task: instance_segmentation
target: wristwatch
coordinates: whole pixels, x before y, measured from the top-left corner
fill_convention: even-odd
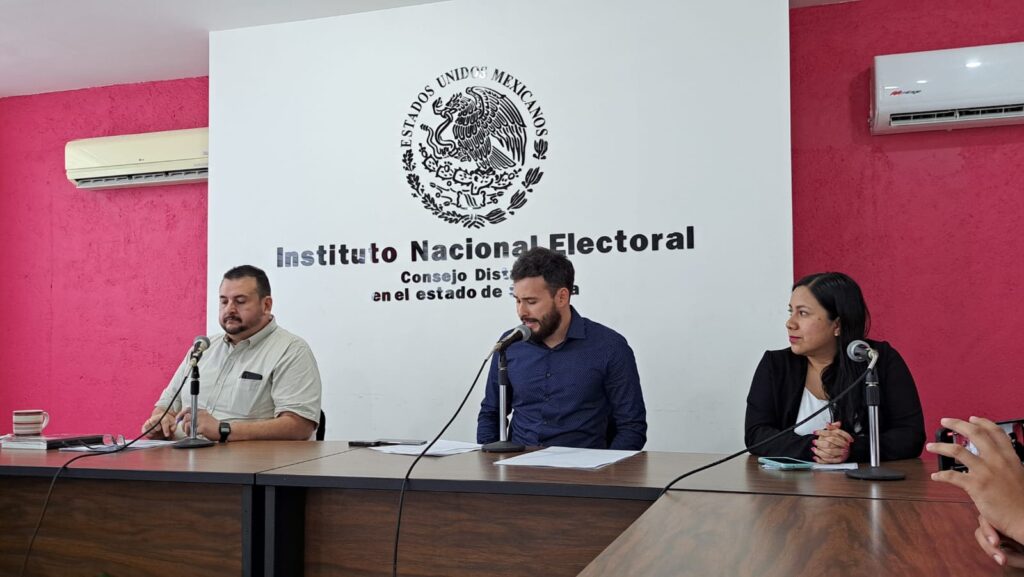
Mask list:
[[[221,443],[225,443],[231,433],[231,427],[230,422],[226,421],[221,421],[219,424],[219,432],[220,436],[219,441]]]

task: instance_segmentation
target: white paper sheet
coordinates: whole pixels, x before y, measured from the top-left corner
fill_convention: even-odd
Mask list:
[[[80,446],[64,447],[58,450],[62,452],[104,452],[102,453],[115,452],[121,445],[108,444],[103,445]],[[170,445],[177,441],[171,440],[152,440],[140,439],[124,450],[148,449]]]
[[[444,456],[475,451],[480,449],[480,444],[439,439],[425,456]],[[419,455],[423,450],[426,445],[388,445],[390,446],[371,447],[372,450],[384,453],[392,454],[411,455]]]
[[[544,449],[508,459],[497,461],[495,465],[514,466],[527,466],[567,468],[596,469],[632,456],[641,451],[609,450],[557,447],[549,447]]]
[[[849,463],[827,464],[817,463],[812,466],[812,470],[830,471],[853,470],[858,469],[858,464],[854,462]]]

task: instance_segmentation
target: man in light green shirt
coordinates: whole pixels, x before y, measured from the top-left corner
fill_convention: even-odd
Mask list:
[[[297,440],[311,438],[319,422],[321,395],[321,381],[314,355],[304,340],[278,326],[271,312],[272,304],[269,281],[263,271],[253,266],[245,265],[228,270],[219,289],[219,322],[225,333],[211,338],[211,345],[198,363],[201,385],[198,400],[197,433],[211,440],[230,441],[261,439]],[[173,395],[190,373],[189,358],[186,357],[157,402],[152,414],[143,425],[144,431],[159,420],[159,426],[149,434],[149,438],[173,438],[176,434],[189,434],[192,427],[187,385],[176,399]],[[160,419],[168,405],[171,409]]]

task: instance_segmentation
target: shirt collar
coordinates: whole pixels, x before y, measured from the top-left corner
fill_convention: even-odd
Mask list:
[[[570,306],[571,321],[566,334],[566,340],[571,339],[586,339],[586,328],[583,317],[578,313],[574,307]]]

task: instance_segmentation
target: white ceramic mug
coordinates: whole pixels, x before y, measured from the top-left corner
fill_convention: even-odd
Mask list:
[[[49,422],[49,414],[43,410],[15,410],[13,413],[13,426],[15,435],[40,435]]]

